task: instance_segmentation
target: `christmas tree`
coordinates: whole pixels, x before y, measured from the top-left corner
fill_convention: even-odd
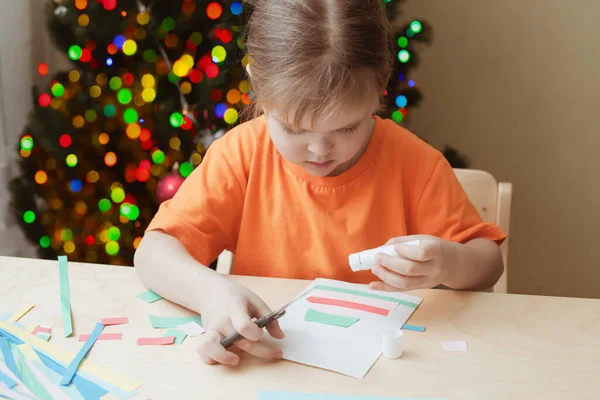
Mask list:
[[[252,8],[247,3],[236,1],[170,0],[53,0],[48,3],[48,29],[57,47],[73,61],[72,70],[53,73],[48,87],[34,91],[34,107],[20,141],[20,175],[11,182],[12,208],[28,238],[39,247],[39,256],[53,259],[59,254],[67,254],[70,260],[132,265],[133,254],[161,201],[171,198],[181,183],[198,165],[211,142],[242,121],[241,110],[251,101],[251,88],[244,69],[248,61],[244,54],[243,28]],[[386,107],[381,116],[401,123],[422,98],[419,89],[408,73],[418,64],[417,44],[430,42],[430,29],[424,22],[414,20],[396,29],[396,57],[395,70],[386,92]],[[390,19],[398,23],[400,0],[384,0]],[[51,76],[47,66],[44,62],[37,67],[40,74]]]

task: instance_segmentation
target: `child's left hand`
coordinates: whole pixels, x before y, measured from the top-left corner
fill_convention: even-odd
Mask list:
[[[391,256],[380,252],[375,259],[377,264],[371,271],[382,281],[372,282],[368,287],[373,290],[390,291],[409,290],[435,287],[447,280],[451,272],[452,260],[452,250],[449,242],[434,236],[426,235],[412,235],[390,239],[385,245],[394,245],[398,256]],[[420,245],[401,245],[401,243],[420,239]]]

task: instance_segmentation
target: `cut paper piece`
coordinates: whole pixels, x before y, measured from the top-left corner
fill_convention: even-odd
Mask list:
[[[68,261],[66,256],[58,256],[59,267],[60,289],[61,312],[63,323],[64,337],[69,337],[73,332],[72,325],[70,301],[70,293],[68,275]]]
[[[25,396],[29,399],[35,399],[34,395],[17,376],[10,371],[6,366],[6,365],[0,362],[0,371],[10,378],[16,382],[16,386],[12,388],[13,391]],[[0,388],[8,389],[8,388],[0,383]]]
[[[77,374],[99,386],[115,394],[121,393],[123,397],[131,396],[142,384],[139,382],[94,362],[86,359],[80,364]],[[26,342],[34,348],[43,361],[42,355],[59,364],[62,369],[73,359],[73,354],[51,343],[48,343],[8,323],[0,322],[0,334],[3,335],[14,343],[19,344]]]
[[[466,341],[441,341],[442,345],[445,351],[462,352],[467,352],[468,350]]]
[[[47,400],[53,400],[53,397],[48,391],[45,387],[38,379],[34,373],[29,367],[26,363],[25,357],[17,347],[15,353],[15,358],[21,375],[21,379],[25,386],[34,394],[36,399]]]
[[[72,382],[80,393],[86,400],[91,399],[98,399],[109,392],[101,387],[81,377],[78,371],[72,381]],[[64,376],[66,369],[62,366],[53,360],[38,352],[36,352],[42,363],[49,369],[61,376]]]
[[[35,400],[35,399],[29,396],[27,396],[21,393],[7,388],[0,385],[0,398],[5,399],[3,398],[14,400]]]
[[[364,311],[384,316],[388,316],[389,310],[360,303],[353,302],[328,298],[313,297],[311,296],[306,299],[308,302],[316,304],[321,304],[347,308]]]
[[[323,394],[313,393],[296,393],[280,391],[260,391],[256,400],[442,400],[444,399],[424,398],[419,398],[381,397],[368,396],[350,395]]]
[[[152,303],[161,299],[163,297],[150,290],[147,291],[137,295],[137,297],[144,301],[148,303]]]
[[[105,326],[101,323],[97,323],[94,329],[82,347],[67,367],[65,374],[60,384],[64,386],[68,385],[71,381],[77,370],[79,365],[91,348],[100,335]]]
[[[34,361],[40,361],[34,350],[29,344],[23,344],[18,346],[17,346],[22,369],[27,369],[34,379],[35,377],[36,389],[30,388],[34,393],[38,392],[49,395],[51,400],[70,400],[60,388],[60,386],[55,385],[47,376],[38,370],[33,364]]]
[[[103,333],[98,336],[96,340],[99,341],[103,340],[107,341],[112,340],[121,340],[122,338],[122,333]],[[81,342],[85,341],[89,339],[91,335],[89,334],[81,334],[78,340]]]
[[[109,318],[103,318],[101,319],[101,323],[106,326],[112,325],[116,325],[125,324],[129,323],[128,317],[113,317]]]
[[[402,329],[407,330],[419,332],[423,332],[427,329],[425,327],[417,326],[406,324],[404,324],[402,328]]]
[[[356,295],[352,294],[336,292],[332,291],[315,289],[316,290],[311,291],[311,296],[317,297],[328,298],[334,298],[340,300],[350,301],[367,304],[373,306],[393,311],[398,307],[399,303],[395,302]]]
[[[305,321],[337,326],[347,328],[355,323],[360,319],[352,317],[331,314],[322,312],[311,309],[308,309],[304,317]]]
[[[40,332],[38,332],[37,334],[36,332],[36,337],[37,337],[47,342],[50,340],[51,336],[51,334],[44,333]]]
[[[201,326],[202,326],[202,321],[200,316],[176,317],[164,317],[152,315],[148,315],[153,328],[177,328],[181,325],[186,324],[190,322],[195,322]]]
[[[197,323],[193,321],[180,325],[177,327],[182,330],[185,334],[191,337],[195,337],[205,333],[205,332],[204,328]]]
[[[165,335],[166,337],[173,336],[175,337],[174,344],[178,345],[182,344],[182,343],[187,336],[188,335],[184,332],[178,329],[170,329],[166,331]]]
[[[47,327],[39,325],[37,325],[31,332],[32,335],[36,335],[38,333],[51,333],[51,327]]]
[[[173,344],[175,340],[175,336],[166,336],[164,337],[156,337],[138,338],[137,343],[137,345],[169,345]]]
[[[31,361],[32,366],[48,380],[53,386],[58,388],[66,395],[68,399],[73,400],[87,400],[78,391],[74,384],[67,386],[60,386],[60,381],[62,378],[62,376],[53,371],[49,368],[44,365],[35,352],[37,358]]]
[[[6,322],[16,322],[21,318],[33,308],[36,306],[34,304],[30,304],[25,306],[24,306],[9,317]]]
[[[333,286],[323,285],[316,285],[316,289],[322,290],[326,290],[335,292],[351,294],[359,296],[367,297],[377,299],[389,301],[396,302],[401,305],[404,305],[413,308],[417,308],[418,304],[404,300],[394,297],[381,295],[369,292],[360,291],[342,288]]]
[[[19,379],[21,379],[21,376],[17,367],[13,354],[11,350],[7,339],[1,336],[0,337],[0,351],[3,356],[4,362],[10,371]]]
[[[9,388],[12,388],[17,385],[17,382],[10,377],[6,374],[4,372],[0,371],[0,382],[2,382],[6,384]]]

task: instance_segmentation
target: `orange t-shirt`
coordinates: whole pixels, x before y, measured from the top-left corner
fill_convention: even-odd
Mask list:
[[[414,234],[429,234],[451,241],[463,243],[475,238],[485,238],[500,243],[506,236],[496,225],[483,222],[467,197],[449,164],[441,153],[392,121],[377,118],[371,140],[363,156],[350,169],[335,177],[314,177],[298,166],[285,161],[272,144],[264,115],[236,127],[211,145],[203,161],[186,180],[172,199],[164,202],[147,230],[161,230],[178,239],[195,259],[204,265],[210,265],[225,248],[235,254],[233,274],[308,279],[320,277],[362,283],[373,281],[376,277],[369,271],[352,272],[347,260],[350,254],[382,245],[392,237]]]

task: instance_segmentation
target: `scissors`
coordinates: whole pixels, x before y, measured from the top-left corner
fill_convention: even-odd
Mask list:
[[[267,315],[260,318],[254,321],[257,326],[262,329],[270,323],[279,319],[285,315],[287,308],[292,304],[303,297],[303,296],[309,292],[307,291],[301,293],[296,297],[292,300],[280,308]],[[244,338],[242,335],[237,332],[221,340],[220,344],[227,349],[227,348],[231,347],[234,343]]]

